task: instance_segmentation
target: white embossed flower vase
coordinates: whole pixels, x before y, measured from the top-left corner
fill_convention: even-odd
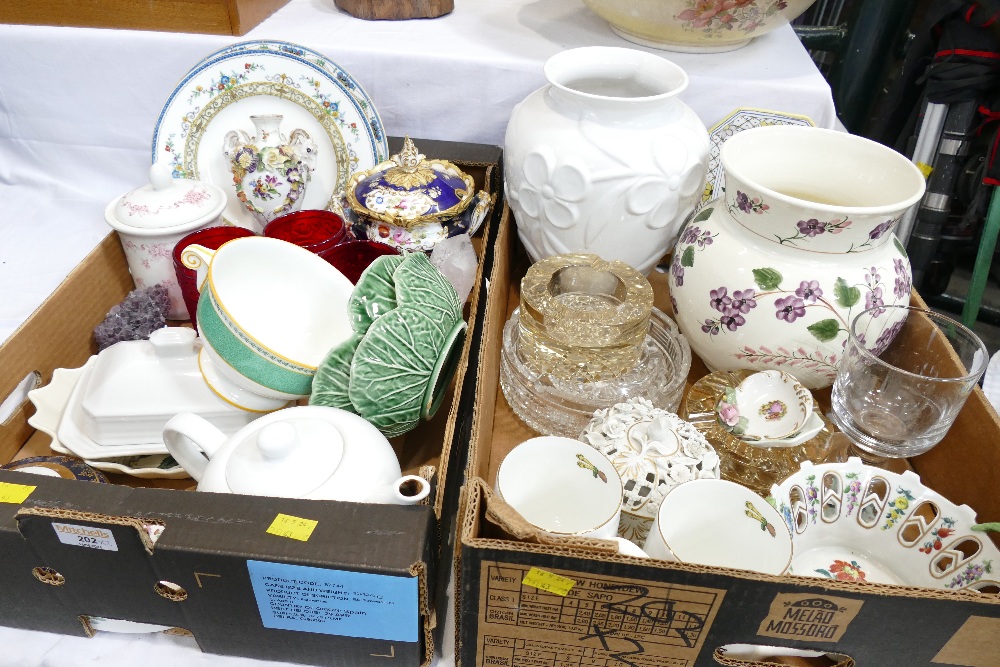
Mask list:
[[[504,154],[506,191],[521,241],[534,261],[556,254],[590,252],[609,260],[621,260],[647,275],[670,248],[679,229],[700,198],[707,174],[709,139],[704,124],[677,96],[687,87],[688,77],[680,67],[658,56],[636,50],[612,47],[584,47],[561,52],[548,60],[543,68],[549,84],[531,94],[514,109],[506,131]]]
[[[295,128],[287,139],[279,130],[283,117],[279,114],[250,115],[256,134],[252,137],[242,130],[229,130],[223,138],[223,152],[232,174],[237,196],[261,226],[282,215],[300,210],[304,201],[303,196],[316,164],[317,146],[305,130]]]
[[[853,317],[867,308],[909,303],[912,279],[909,260],[893,229],[904,212],[921,199],[925,186],[921,172],[901,154],[869,140],[841,132],[801,126],[765,126],[734,135],[722,146],[721,157],[726,179],[725,196],[698,213],[679,234],[668,280],[678,324],[696,354],[713,370],[780,368],[813,390],[830,385],[834,379]],[[876,347],[889,341],[866,341]]]

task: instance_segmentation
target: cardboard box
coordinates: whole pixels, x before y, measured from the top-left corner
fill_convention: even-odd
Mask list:
[[[474,384],[466,371],[477,366],[478,327],[483,322],[479,289],[474,289],[466,310],[469,331],[449,396],[434,418],[392,442],[405,472],[433,475],[433,491],[428,505],[402,506],[270,498],[188,492],[193,480],[143,480],[114,474],[110,486],[0,470],[0,625],[83,636],[93,632],[105,618],[152,624],[192,634],[205,652],[324,665],[423,665],[432,660],[437,612],[434,607],[441,530],[449,530],[456,514],[458,486],[444,483],[450,474],[463,473]],[[111,233],[0,349],[0,396],[6,397],[30,373],[46,384],[55,368],[77,368],[94,352],[91,330],[133,287],[119,240]],[[478,186],[499,193],[499,147],[419,141],[425,154],[451,160],[473,175]],[[34,408],[26,401],[0,427],[0,461],[50,453],[47,437],[26,423]],[[502,205],[485,225],[487,230],[498,225]]]
[[[151,0],[147,2],[136,2],[132,0],[76,0],[69,2],[58,0],[20,0],[4,3],[0,9],[0,23],[120,29],[231,35],[244,35],[277,10],[287,4],[289,0]]]
[[[812,651],[813,661],[781,664],[856,664],[866,666],[961,665],[983,667],[1000,665],[1000,595],[845,582],[796,576],[770,576],[722,568],[667,563],[618,555],[612,543],[595,540],[517,540],[491,501],[496,469],[504,454],[520,442],[536,435],[514,415],[498,387],[502,327],[518,301],[519,281],[529,263],[508,212],[490,244],[496,253],[487,266],[490,287],[479,367],[467,483],[463,491],[460,548],[456,558],[457,660],[462,667],[564,667],[596,666],[671,667],[725,664],[757,665],[732,645],[777,646],[779,651]],[[1000,420],[977,388],[943,443],[909,463],[928,485],[956,503],[969,503],[983,521],[1000,521]],[[657,308],[671,312],[665,274],[651,274]],[[708,372],[696,358],[689,377],[689,384]],[[829,392],[817,392],[821,406],[829,407]],[[536,586],[523,583],[532,570]]]

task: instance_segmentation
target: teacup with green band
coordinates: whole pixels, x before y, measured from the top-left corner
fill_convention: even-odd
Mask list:
[[[347,315],[347,301],[353,289],[353,284],[335,268],[313,253],[293,244],[267,237],[247,237],[228,242],[215,251],[196,245],[187,246],[182,255],[183,264],[197,271],[200,293],[197,314],[199,331],[217,373],[205,376],[210,385],[228,381],[260,396],[287,401],[309,395],[316,369],[330,349],[347,339],[352,331]],[[212,386],[219,394],[226,388]]]

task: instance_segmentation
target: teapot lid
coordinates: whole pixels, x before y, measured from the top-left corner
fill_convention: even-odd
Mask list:
[[[236,444],[226,465],[226,482],[234,493],[253,495],[303,498],[324,484],[338,468],[344,455],[344,438],[339,429],[329,420],[303,417],[273,421],[246,433],[242,441]]]
[[[418,151],[410,138],[406,137],[401,151],[368,171],[354,173],[345,193],[351,209],[363,216],[406,227],[452,218],[463,212],[475,197],[474,180],[451,162],[439,159],[427,159]]]
[[[221,189],[211,184],[196,180],[180,178],[175,179],[165,165],[153,164],[150,168],[149,183],[132,190],[113,201],[106,212],[106,220],[115,230],[128,232],[162,230],[180,232],[187,228],[193,230],[219,216],[227,204],[227,197]]]

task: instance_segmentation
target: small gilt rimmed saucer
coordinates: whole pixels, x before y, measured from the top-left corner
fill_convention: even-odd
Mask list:
[[[849,452],[845,439],[830,437],[837,429],[818,409],[813,412],[823,421],[823,426],[812,438],[793,446],[764,446],[742,440],[726,430],[718,419],[717,404],[727,390],[731,390],[756,371],[744,369],[733,371],[716,371],[693,383],[677,413],[702,433],[720,456],[722,478],[740,483],[766,496],[771,486],[796,471],[803,461],[821,462],[846,460]]]

